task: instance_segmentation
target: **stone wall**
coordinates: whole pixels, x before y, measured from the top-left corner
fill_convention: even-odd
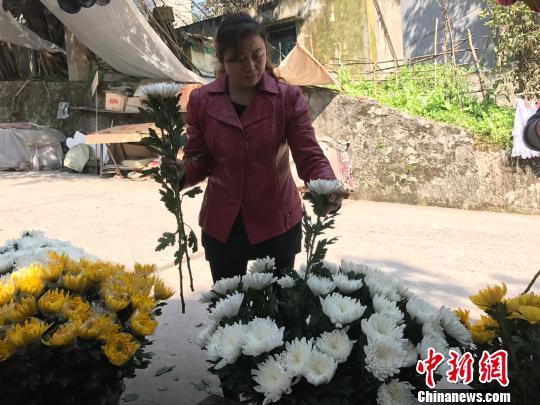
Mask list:
[[[523,160],[510,157],[510,151],[485,151],[477,149],[471,136],[463,129],[412,116],[384,106],[369,98],[356,98],[339,95],[331,91],[306,89],[305,92],[309,99],[317,133],[349,142],[353,173],[358,186],[355,197],[362,199],[474,209],[500,210],[540,214],[540,159]]]

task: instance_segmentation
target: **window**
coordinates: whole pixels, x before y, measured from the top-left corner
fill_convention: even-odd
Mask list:
[[[275,65],[279,65],[283,59],[287,56],[294,47],[297,40],[296,27],[294,23],[290,23],[288,24],[276,25],[267,27],[268,35],[268,40],[272,47],[272,61]]]

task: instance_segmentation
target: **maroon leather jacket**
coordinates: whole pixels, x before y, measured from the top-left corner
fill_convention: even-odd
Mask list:
[[[227,240],[237,215],[241,212],[250,244],[256,244],[284,233],[300,221],[303,215],[301,201],[290,170],[289,147],[300,177],[305,182],[318,178],[336,179],[332,169],[316,140],[306,100],[298,87],[285,84],[277,81],[265,72],[260,82],[257,92],[240,119],[235,111],[227,92],[228,80],[226,75],[192,92],[187,107],[187,144],[184,149],[184,159],[187,173],[184,187],[191,187],[208,177],[208,182],[199,217],[199,224],[206,233],[223,243]]]

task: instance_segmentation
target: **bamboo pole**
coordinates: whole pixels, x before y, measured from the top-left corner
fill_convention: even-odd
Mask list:
[[[468,35],[469,44],[471,52],[476,68],[480,84],[482,94],[484,101],[486,96],[485,91],[485,87],[482,73],[480,64],[475,50],[470,29],[467,29]]]

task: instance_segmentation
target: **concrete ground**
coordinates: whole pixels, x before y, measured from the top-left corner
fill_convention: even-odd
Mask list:
[[[540,216],[531,216],[359,201],[346,201],[337,220],[334,234],[340,237],[336,245],[330,248],[329,260],[337,261],[342,258],[366,261],[394,274],[409,285],[411,289],[435,305],[470,306],[467,297],[490,283],[506,282],[511,295],[522,291],[540,266]],[[129,265],[136,261],[158,264],[160,274],[168,284],[178,290],[178,272],[172,265],[172,251],[154,252],[155,243],[162,232],[174,230],[174,219],[160,202],[156,183],[149,181],[136,181],[52,172],[30,173],[0,173],[0,245],[27,229],[40,229],[49,237],[66,240],[101,258]],[[181,315],[178,296],[173,297],[165,309],[151,347],[155,355],[150,368],[140,371],[135,379],[127,381],[123,402],[150,405],[195,404],[208,395],[194,387],[203,381],[213,387],[217,383],[206,370],[205,355],[194,343],[199,324],[206,320],[205,307],[197,302],[197,297],[211,286],[210,271],[201,252],[192,259],[196,292],[187,292],[187,312]],[[186,222],[196,227],[201,196],[186,203]],[[164,367],[175,367],[160,376],[154,374]],[[303,253],[297,257],[297,265],[304,260]]]

